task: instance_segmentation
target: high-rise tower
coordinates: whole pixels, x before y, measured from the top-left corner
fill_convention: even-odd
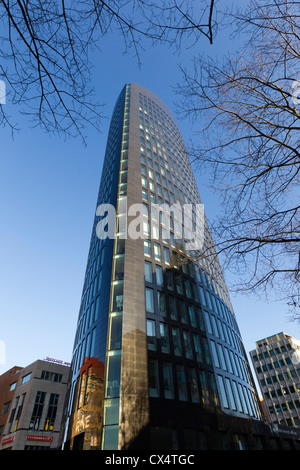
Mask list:
[[[300,427],[300,341],[283,332],[280,332],[256,342],[256,349],[250,352],[250,354],[269,417],[273,423],[290,426],[296,426]]]
[[[196,209],[201,203],[197,187],[183,141],[173,116],[161,100],[138,84],[124,86],[115,106],[109,132],[86,271],[73,353],[68,399],[65,412],[64,448],[78,449],[179,448],[226,448],[230,425],[244,430],[247,422],[260,420],[259,405],[239,330],[217,258],[212,262],[202,256],[201,246],[189,244],[189,230],[182,231],[183,221],[175,210],[168,213],[168,207],[188,207],[187,216],[192,231],[198,230]],[[211,243],[211,236],[205,218],[199,236],[205,246]],[[165,211],[158,210],[164,204]]]

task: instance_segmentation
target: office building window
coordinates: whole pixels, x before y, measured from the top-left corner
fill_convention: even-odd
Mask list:
[[[29,428],[30,426],[30,429],[38,430],[39,429],[40,421],[42,415],[45,399],[46,393],[41,391],[38,391],[36,397],[34,406],[31,418]]]
[[[157,292],[158,304],[158,313],[161,315],[165,317],[166,315],[166,303],[165,294],[159,291]]]
[[[222,376],[218,375],[217,376],[218,383],[220,394],[221,402],[224,408],[229,408],[229,405],[225,389],[224,380]]]
[[[187,308],[186,303],[182,300],[181,299],[178,301],[179,311],[179,316],[182,323],[187,324]]]
[[[184,330],[183,333],[183,338],[185,350],[186,357],[189,359],[193,359],[193,355],[192,348],[191,340],[188,332]]]
[[[155,243],[154,244],[154,256],[156,260],[161,261],[161,248],[159,244]]]
[[[21,384],[23,384],[27,382],[31,379],[31,373],[27,374],[26,376],[22,377],[21,382]]]
[[[187,401],[187,394],[186,381],[184,367],[183,365],[176,365],[176,375],[177,379],[178,395],[179,400]]]
[[[155,321],[151,320],[147,320],[147,341],[148,349],[155,350],[156,350],[156,338],[155,325]]]
[[[113,315],[112,313],[111,319],[110,338],[110,350],[116,350],[121,348],[122,334],[122,316],[121,314],[117,314]]]
[[[146,311],[153,313],[154,313],[154,305],[153,290],[148,288],[145,289],[146,307]]]
[[[156,360],[150,359],[148,361],[148,368],[149,388],[149,395],[153,397],[158,397],[159,395],[159,385],[158,368],[158,364]]]
[[[147,261],[145,261],[145,281],[152,283],[152,263]]]
[[[106,394],[106,398],[115,398],[120,396],[120,380],[121,358],[121,354],[115,354],[108,357],[108,367],[107,365],[108,370],[107,381]]]
[[[181,344],[180,337],[180,333],[178,328],[173,327],[172,330],[172,334],[173,344],[174,354],[177,356],[181,356],[182,354]]]
[[[173,380],[172,373],[172,368],[171,363],[168,363],[164,362],[162,366],[163,368],[163,376],[164,390],[164,394],[165,398],[174,398]]]
[[[192,401],[199,404],[200,400],[198,385],[197,378],[195,369],[193,368],[189,368],[188,372],[189,378],[189,383]]]
[[[169,338],[168,327],[166,324],[162,323],[160,323],[160,328],[161,346],[161,351],[168,354],[170,351]]]
[[[156,282],[158,287],[159,285],[159,287],[163,286],[163,270],[161,266],[157,265],[156,266]]]
[[[168,297],[169,303],[170,318],[174,320],[177,320],[177,310],[175,297],[171,296]]]
[[[210,404],[210,398],[208,384],[207,378],[204,370],[200,370],[199,373],[199,379],[201,387],[201,395],[203,404],[206,405]]]
[[[62,380],[62,374],[52,372],[43,370],[41,375],[41,379],[50,381],[55,382],[61,382]]]
[[[151,256],[151,242],[148,240],[144,240],[144,254],[147,256]]]
[[[55,420],[57,412],[59,396],[58,394],[51,393],[50,398],[45,424],[44,429],[46,431],[53,431],[54,427]]]

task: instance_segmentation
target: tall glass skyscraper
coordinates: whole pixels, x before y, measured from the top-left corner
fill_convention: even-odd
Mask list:
[[[171,207],[188,207],[187,219],[193,232],[198,229],[196,208],[202,203],[182,138],[171,112],[159,98],[139,85],[131,83],[123,87],[114,109],[109,132],[90,246],[74,345],[62,446],[67,449],[114,449],[151,448],[155,449],[226,448],[229,428],[245,429],[246,423],[261,420],[260,408],[236,319],[217,258],[204,257],[201,245],[191,245],[189,230],[182,230],[183,220]],[[209,228],[204,217],[199,236],[205,246],[212,245]]]

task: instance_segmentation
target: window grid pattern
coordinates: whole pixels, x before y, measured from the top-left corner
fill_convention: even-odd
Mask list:
[[[256,350],[251,351],[250,354],[270,419],[274,423],[287,426],[300,426],[300,367],[298,357],[300,349],[300,345],[295,339],[284,333],[279,333],[256,343]]]
[[[165,205],[201,203],[197,188],[180,134],[172,120],[157,104],[140,94],[139,106],[140,120],[140,150],[142,195],[145,220],[143,226],[145,265],[145,291],[147,316],[152,336],[147,340],[151,351],[154,347],[153,331],[159,339],[161,321],[179,321],[178,327],[168,325],[170,333],[170,343],[173,347],[173,355],[179,357],[183,355],[199,367],[199,358],[204,358],[200,345],[206,345],[206,358],[210,349],[212,355],[213,365],[221,378],[218,383],[222,408],[258,418],[258,413],[252,389],[249,381],[239,329],[231,307],[221,270],[218,264],[213,269],[202,260],[198,264],[194,263],[186,264],[185,253],[198,256],[198,253],[189,253],[186,248],[186,241],[177,220],[175,214],[168,220],[171,231],[167,238],[165,215],[152,205]],[[165,280],[162,286],[161,276],[151,287],[150,270],[155,275],[159,268],[163,269]],[[200,337],[195,350],[195,343],[191,341],[192,335]],[[205,235],[206,239],[211,236],[206,226]],[[150,395],[159,393],[150,387]],[[195,220],[196,214],[192,211],[192,224]],[[154,315],[159,315],[154,328]],[[188,373],[184,371],[188,383]],[[208,364],[202,363],[207,370]],[[147,221],[151,220],[151,228]],[[178,233],[183,235],[180,240]],[[156,370],[151,366],[152,373]],[[176,372],[173,377],[179,377]],[[183,329],[189,326],[190,330]]]
[[[116,234],[116,238],[114,246],[113,268],[109,322],[108,356],[107,358],[105,398],[104,403],[104,421],[102,441],[102,449],[113,448],[118,448],[118,435],[119,413],[121,362],[122,316],[123,306],[123,289],[124,281],[125,237],[124,233],[126,228],[127,204],[126,206],[127,184],[128,152],[129,140],[129,120],[130,86],[126,87],[124,112],[121,153],[118,192]]]
[[[97,225],[99,222],[99,217],[95,217],[92,232],[85,276],[77,325],[73,350],[71,366],[72,374],[72,381],[70,389],[67,413],[68,416],[75,412],[78,407],[85,405],[85,399],[80,399],[84,394],[80,388],[86,387],[86,376],[82,381],[80,377],[80,372],[85,360],[98,356],[97,346],[100,344],[99,337],[102,339],[103,334],[98,326],[102,319],[103,315],[108,315],[102,304],[106,302],[106,292],[104,296],[103,283],[107,275],[108,268],[106,264],[106,274],[103,275],[105,267],[105,259],[110,248],[109,239],[99,239],[96,232]],[[120,122],[123,123],[124,109],[124,93],[122,91],[114,109],[110,126],[97,201],[97,206],[106,203],[115,205],[115,193],[112,188],[114,184],[114,179],[117,173],[119,176],[120,150]],[[101,360],[105,363],[105,357]]]

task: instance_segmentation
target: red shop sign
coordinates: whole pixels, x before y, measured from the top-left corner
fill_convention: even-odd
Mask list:
[[[6,438],[2,440],[2,445],[9,443],[14,441],[14,437],[16,436],[11,436],[13,437]]]
[[[27,440],[30,441],[42,441],[51,442],[53,439],[53,437],[45,436],[29,435],[27,435]]]

